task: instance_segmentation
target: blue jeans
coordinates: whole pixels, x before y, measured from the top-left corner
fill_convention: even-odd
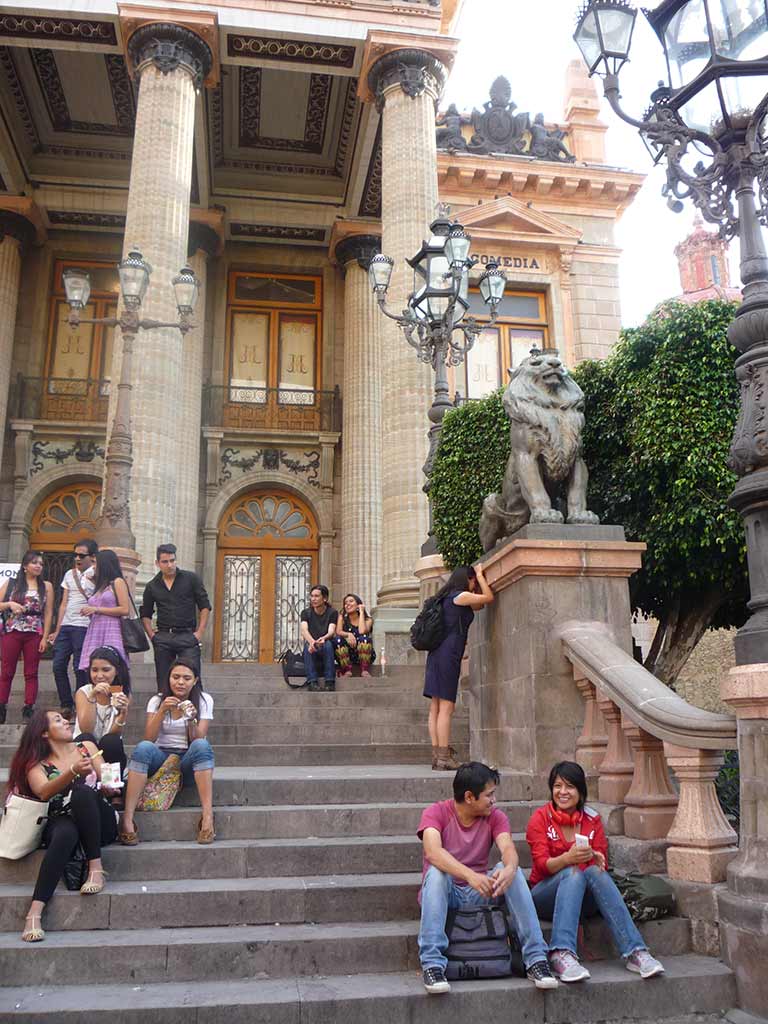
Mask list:
[[[550,942],[551,949],[567,950],[577,956],[577,931],[582,909],[588,914],[597,909],[608,925],[621,956],[625,958],[635,951],[648,948],[632,919],[621,895],[609,874],[592,864],[583,871],[575,867],[566,867],[554,875],[540,881],[532,888],[532,897],[539,916],[554,921]]]
[[[66,625],[61,627],[53,647],[53,672],[59,700],[61,707],[72,706],[73,698],[68,673],[68,660],[72,657],[77,690],[88,682],[88,675],[87,670],[78,669],[80,659],[87,628],[76,626]]]
[[[170,754],[181,754],[179,750],[160,747],[152,741],[144,740],[137,745],[132,754],[127,770],[150,776],[155,774]],[[181,769],[184,784],[191,784],[195,772],[214,769],[214,752],[208,740],[203,737],[193,740],[181,757]]]
[[[312,654],[309,650],[309,644],[305,643],[303,651],[303,658],[308,682],[316,682],[318,678],[318,661],[322,664],[323,679],[330,682],[335,681],[336,668],[333,643],[329,640],[325,640]]]
[[[448,944],[446,929],[447,914],[450,909],[486,904],[488,899],[469,886],[459,886],[450,875],[431,865],[426,874],[421,891],[421,921],[418,939],[420,960],[423,968],[437,966],[445,970],[447,963],[445,954]],[[527,883],[519,868],[504,896],[513,926],[520,942],[523,960],[526,968],[539,961],[547,959],[548,948],[543,938],[540,925]],[[503,865],[500,861],[493,870],[502,869]]]

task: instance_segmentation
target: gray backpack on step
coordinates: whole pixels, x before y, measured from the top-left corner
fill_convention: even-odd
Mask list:
[[[446,953],[447,960],[446,977],[455,981],[505,977],[514,974],[525,975],[518,939],[508,921],[506,904],[484,904],[449,911],[446,928],[449,943]]]

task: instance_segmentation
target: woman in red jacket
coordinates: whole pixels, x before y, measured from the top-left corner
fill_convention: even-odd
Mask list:
[[[575,982],[589,978],[590,974],[577,958],[577,932],[580,916],[600,913],[609,926],[615,943],[629,970],[647,978],[663,973],[663,965],[651,956],[614,882],[607,872],[607,842],[600,816],[594,809],[586,807],[587,787],[584,771],[576,762],[563,761],[553,766],[549,778],[551,802],[536,810],[529,821],[526,837],[531,850],[533,866],[529,881],[532,888],[532,896],[539,916],[553,921],[550,949],[550,963],[553,974],[562,982]]]

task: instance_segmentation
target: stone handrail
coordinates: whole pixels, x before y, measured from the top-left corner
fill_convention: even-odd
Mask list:
[[[615,643],[599,623],[579,623],[566,626],[561,632],[566,658],[588,679],[608,696],[634,724],[664,742],[682,747],[708,750],[733,749],[737,747],[736,719],[732,715],[709,712],[689,704],[649,672],[630,655]]]
[[[667,839],[667,871],[671,877],[692,881],[711,882],[724,880],[728,862],[738,853],[736,836],[721,810],[714,783],[724,759],[721,750],[737,747],[736,718],[696,708],[679,697],[616,644],[600,622],[567,623],[560,631],[564,654],[572,666],[576,684],[585,701],[584,725],[577,744],[577,757],[585,767],[597,772],[599,800],[624,804],[624,832],[636,839]],[[679,797],[669,778],[670,767],[679,781]]]

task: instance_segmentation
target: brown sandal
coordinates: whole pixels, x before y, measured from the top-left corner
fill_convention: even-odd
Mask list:
[[[198,827],[197,844],[206,845],[213,843],[216,837],[215,828],[215,816],[214,819],[214,827],[209,829],[203,829],[202,824],[202,815],[198,822]]]
[[[119,841],[122,845],[131,846],[135,846],[139,844],[139,835],[138,830],[129,832],[121,831],[118,834]]]

